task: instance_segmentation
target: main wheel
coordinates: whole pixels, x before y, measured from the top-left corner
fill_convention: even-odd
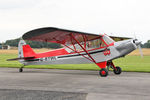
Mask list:
[[[113,70],[116,75],[122,74],[121,73],[122,71],[120,67],[117,67]]]
[[[99,75],[102,77],[106,77],[108,75],[108,71],[104,68],[103,68],[99,71]]]
[[[23,68],[21,68],[20,67],[19,72],[23,72]]]

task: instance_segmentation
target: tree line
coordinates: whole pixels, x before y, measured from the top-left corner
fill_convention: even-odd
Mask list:
[[[150,48],[150,41],[149,39],[146,43],[142,44],[142,48]]]
[[[33,41],[26,40],[27,45],[28,44],[33,48],[55,48],[53,49],[61,48],[61,45],[56,43],[43,42]],[[20,40],[20,38],[16,39],[8,40],[4,43],[3,44],[3,45],[7,45],[11,46],[18,47],[18,44]]]

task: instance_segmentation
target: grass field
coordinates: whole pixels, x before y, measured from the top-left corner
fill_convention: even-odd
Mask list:
[[[127,56],[126,57],[114,60],[114,62],[116,66],[120,66],[121,67],[123,71],[128,71],[145,72],[150,72],[150,49],[143,49],[144,57],[145,58],[141,58],[139,55],[139,51],[137,50],[136,50]],[[26,68],[45,68],[62,69],[72,69],[89,70],[99,70],[99,68],[94,64],[64,64],[62,65],[34,65],[26,66]],[[15,58],[17,57],[17,50],[0,50],[0,67],[17,67],[17,68],[21,66],[23,64],[21,64],[17,61],[6,61],[6,59]],[[47,52],[47,49],[43,49],[41,50],[34,50],[37,52],[41,52],[46,50]]]

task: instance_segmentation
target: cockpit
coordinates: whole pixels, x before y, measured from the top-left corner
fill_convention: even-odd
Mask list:
[[[98,37],[97,37],[90,40],[84,41],[82,39],[82,42],[80,42],[80,46],[78,43],[70,45],[71,46],[67,46],[71,49],[73,49],[71,50],[73,53],[73,50],[78,52],[84,51],[83,50],[83,48],[89,51],[90,50],[96,49],[105,48],[108,46],[109,46],[115,42],[115,41],[108,36],[107,35],[103,35]]]
[[[115,41],[108,36],[107,35],[103,35],[102,37],[89,41],[88,42],[89,45],[87,46],[90,48],[102,48],[107,46],[115,42]]]

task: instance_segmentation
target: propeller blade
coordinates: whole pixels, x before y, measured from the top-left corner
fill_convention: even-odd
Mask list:
[[[141,45],[138,45],[139,50],[141,57],[142,59],[143,57],[143,53],[141,47]]]

